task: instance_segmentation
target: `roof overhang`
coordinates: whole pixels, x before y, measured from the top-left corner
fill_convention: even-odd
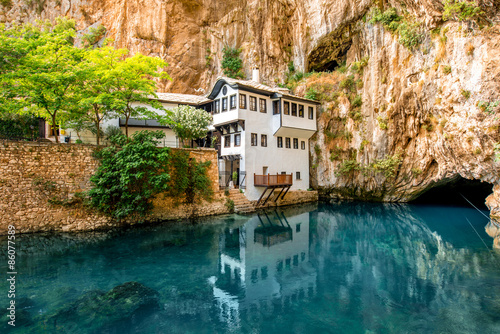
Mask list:
[[[308,139],[312,137],[316,131],[317,130],[304,129],[289,127],[281,126],[274,134],[274,136],[287,137],[291,137],[306,138]]]

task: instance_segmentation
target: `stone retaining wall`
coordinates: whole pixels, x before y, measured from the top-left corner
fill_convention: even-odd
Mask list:
[[[56,204],[71,201],[75,193],[90,189],[89,179],[99,164],[92,156],[95,146],[87,145],[17,142],[0,142],[0,211],[3,215],[0,227],[0,234],[6,234],[9,224],[14,224],[18,233],[50,231],[86,231],[113,227],[124,224],[119,223],[104,215],[87,210],[77,206]],[[172,201],[167,205],[164,201],[159,199],[155,200],[155,208],[148,220],[175,219],[188,217],[186,212],[198,216],[226,213],[227,209],[220,194],[216,193],[214,202],[197,205],[174,206]],[[189,155],[199,161],[212,161],[208,174],[212,182],[214,191],[219,192],[217,154],[214,149],[191,149]],[[125,224],[134,224],[132,220]]]

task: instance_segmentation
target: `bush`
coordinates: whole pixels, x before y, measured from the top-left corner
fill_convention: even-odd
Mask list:
[[[38,138],[39,134],[39,125],[38,118],[33,115],[27,114],[22,115],[18,114],[13,114],[8,113],[0,115],[0,138],[20,138],[33,139]]]
[[[442,17],[444,21],[450,20],[467,21],[465,20],[477,19],[479,16],[484,14],[484,13],[479,6],[476,1],[450,0],[445,0],[443,4],[444,4],[444,9]]]
[[[121,219],[131,215],[145,216],[152,207],[151,199],[157,194],[167,190],[170,179],[168,171],[170,154],[170,150],[156,147],[157,143],[165,134],[160,131],[151,132],[147,131],[135,132],[130,141],[123,137],[112,146],[103,149],[96,154],[101,163],[95,174],[90,179],[93,187],[88,193],[91,205],[97,209],[116,218]]]
[[[239,57],[242,49],[238,49],[225,46],[222,51],[223,53],[222,67],[224,75],[225,75],[231,78],[240,79],[244,79],[245,76],[242,70],[243,66],[243,60]]]
[[[397,153],[391,156],[387,156],[385,159],[375,160],[375,161],[371,166],[371,167],[374,171],[383,173],[386,178],[390,178],[395,176],[398,168],[402,162],[401,154]]]
[[[362,104],[362,97],[359,95],[357,95],[353,100],[351,103],[351,107],[356,108],[361,106]]]
[[[380,129],[385,130],[389,129],[388,128],[388,126],[387,119],[380,116],[378,117],[377,118],[377,119]]]
[[[361,169],[361,165],[355,160],[345,160],[339,164],[337,171],[335,173],[336,176],[347,175],[354,171],[360,170]]]

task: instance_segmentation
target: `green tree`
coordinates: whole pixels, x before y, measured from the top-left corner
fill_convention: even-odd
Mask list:
[[[85,51],[85,59],[80,63],[80,67],[82,80],[82,85],[78,93],[78,101],[79,112],[73,114],[74,118],[71,123],[71,127],[77,130],[76,126],[82,129],[89,130],[96,135],[96,144],[99,146],[102,132],[101,125],[102,121],[111,117],[110,111],[112,103],[116,103],[114,100],[114,92],[116,88],[115,78],[108,73],[114,70],[123,59],[127,52],[125,49],[116,49],[110,46]]]
[[[60,122],[64,122],[68,117],[69,113],[74,110],[77,102],[75,92],[81,80],[81,74],[78,70],[78,65],[81,61],[83,56],[83,50],[73,47],[73,39],[76,33],[74,21],[65,19],[57,19],[55,26],[46,25],[40,31],[37,45],[20,60],[20,64],[12,78],[16,83],[17,96],[25,100],[28,104],[36,106],[34,110],[44,118],[48,119],[55,133]],[[59,136],[55,136],[57,143]]]
[[[125,118],[125,123],[126,135],[128,138],[128,122],[131,117],[147,118],[155,118],[156,112],[147,106],[157,109],[163,109],[162,105],[156,99],[156,83],[152,78],[165,79],[171,80],[169,76],[163,69],[168,65],[164,60],[157,57],[148,57],[138,53],[117,63],[112,66],[103,73],[103,80],[109,80],[110,85],[110,89],[107,100],[110,110],[116,114]]]
[[[229,47],[230,46],[224,46],[222,52],[223,50],[223,55],[222,66],[223,72],[226,76],[237,79],[244,79],[244,74],[242,70],[243,66],[243,62],[240,56],[242,49],[238,49]]]
[[[175,108],[165,116],[160,116],[157,118],[160,123],[171,126],[174,132],[180,140],[182,145],[184,145],[186,141],[205,137],[209,129],[208,129],[212,122],[212,116],[204,110],[195,108],[195,107],[184,105],[182,105]]]
[[[451,20],[464,21],[476,19],[477,20],[480,16],[484,14],[480,7],[476,1],[458,0],[446,0],[443,2],[444,8],[443,15],[442,17],[444,21]]]
[[[133,134],[132,138],[128,140],[122,135],[113,137],[115,145],[103,149],[96,155],[101,164],[90,180],[94,187],[88,193],[91,205],[96,208],[119,219],[124,218],[133,214],[140,216],[146,215],[152,207],[151,199],[157,194],[168,190],[170,178],[169,171],[169,165],[170,149],[156,147],[165,134],[161,131],[141,131]]]

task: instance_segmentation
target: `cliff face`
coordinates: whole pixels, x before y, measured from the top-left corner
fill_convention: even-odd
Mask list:
[[[443,6],[441,0],[358,0],[239,0],[235,1],[221,0],[86,0],[32,1],[14,0],[0,11],[0,21],[30,21],[66,15],[75,19],[82,34],[90,27],[102,24],[108,29],[106,37],[114,39],[116,46],[163,58],[170,64],[168,71],[174,80],[162,83],[161,90],[188,93],[205,92],[220,73],[223,45],[241,48],[246,73],[249,78],[252,67],[259,65],[263,82],[271,85],[283,81],[291,60],[298,71],[315,71],[334,70],[345,60],[349,66],[365,58],[364,68],[352,74],[357,86],[353,91],[340,87],[340,81],[332,87],[340,93],[334,100],[324,104],[319,123],[319,131],[311,145],[313,184],[324,191],[325,196],[390,201],[409,201],[431,188],[460,178],[479,180],[494,185],[494,194],[486,200],[493,217],[500,218],[500,163],[494,161],[494,144],[500,141],[498,111],[495,102],[500,99],[500,49],[499,0],[481,0],[481,5],[486,14],[482,20],[483,29],[469,22],[442,22]],[[410,49],[402,45],[397,34],[379,24],[371,24],[369,18],[374,7],[394,8],[419,23],[423,37],[419,45]],[[307,81],[297,86],[297,92],[307,93]],[[500,245],[499,228],[490,228]],[[360,95],[362,106],[352,100],[355,95]],[[344,136],[328,136],[336,131]]]

